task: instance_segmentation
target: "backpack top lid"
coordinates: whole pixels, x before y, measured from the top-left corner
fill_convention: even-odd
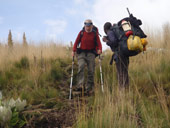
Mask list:
[[[142,26],[142,21],[141,20],[136,18],[136,17],[131,16],[129,17],[124,18],[118,22],[118,26],[121,27],[121,23],[123,20],[128,21],[129,21],[132,27],[132,30],[134,34],[132,34],[138,36],[142,38],[146,38],[147,36],[140,27],[141,24]]]
[[[122,21],[125,20],[125,21],[129,21],[131,24],[132,25],[135,27],[140,27],[138,26],[142,25],[142,21],[141,20],[136,18],[136,17],[131,16],[129,17],[124,18],[118,22],[119,27],[120,26]]]

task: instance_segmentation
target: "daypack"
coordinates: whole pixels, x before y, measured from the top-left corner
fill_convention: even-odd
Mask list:
[[[92,31],[94,34],[94,38],[95,48],[98,46],[97,41],[97,35],[101,35],[98,33],[98,28],[97,27],[93,25]],[[77,50],[77,54],[80,54],[82,51],[82,49],[80,49],[81,40],[83,36],[84,30],[85,32],[85,27],[83,27],[81,31],[80,38]],[[98,55],[96,51],[96,49],[92,49],[92,51],[89,51],[95,54],[97,57]]]
[[[121,53],[126,56],[135,56],[143,51],[144,51],[145,47],[147,43],[145,39],[145,42],[144,40],[147,36],[145,35],[143,31],[140,27],[141,23],[142,24],[141,20],[134,18],[136,17],[131,16],[126,18],[125,18],[121,20],[116,24],[111,27],[111,30],[114,31],[115,34],[119,43],[117,44],[119,44],[118,48]],[[130,23],[131,24],[131,28],[133,33],[134,34],[127,37],[124,30],[123,31],[122,25],[122,21],[126,21]],[[143,44],[142,42],[143,39]]]

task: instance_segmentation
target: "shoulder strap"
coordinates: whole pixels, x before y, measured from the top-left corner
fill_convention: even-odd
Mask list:
[[[98,46],[97,41],[97,28],[94,26],[92,30],[94,33],[94,37],[95,47],[97,47]]]
[[[81,40],[83,36],[84,30],[84,26],[80,33],[80,37],[78,45],[79,48],[80,46]]]
[[[115,35],[118,40],[118,41],[122,40],[122,39],[124,35],[124,33],[121,27],[122,26],[120,26],[117,24],[116,24],[110,28],[115,34]]]

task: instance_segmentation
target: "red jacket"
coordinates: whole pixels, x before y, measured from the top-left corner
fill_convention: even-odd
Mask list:
[[[96,33],[97,45],[96,47],[94,40],[95,34],[94,32],[86,33],[88,32],[84,31],[83,30],[83,35],[80,42],[81,33],[82,31],[80,31],[77,37],[73,47],[73,51],[76,52],[78,44],[80,43],[80,48],[83,50],[90,50],[94,49],[98,50],[98,49],[102,51],[102,47],[98,34],[98,32]]]

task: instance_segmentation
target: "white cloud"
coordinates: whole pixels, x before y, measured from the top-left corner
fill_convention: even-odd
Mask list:
[[[162,27],[162,23],[163,24],[168,21],[170,21],[170,15],[168,15],[170,5],[170,1],[168,0],[141,0],[143,1],[134,0],[95,0],[91,12],[87,11],[87,16],[90,17],[99,29],[99,32],[103,35],[104,35],[103,26],[105,22],[117,23],[120,20],[125,17],[128,17],[128,13],[126,9],[128,7],[131,13],[135,16],[143,21],[143,23],[142,27],[148,26],[155,27]],[[104,47],[107,47],[105,46],[107,45],[103,44]]]
[[[67,22],[64,20],[54,20],[48,19],[50,20],[47,20],[43,23],[47,25],[47,28],[46,33],[47,39],[51,39],[56,40],[57,36],[58,35],[63,33],[64,32],[67,25]]]
[[[78,9],[79,13],[83,14],[87,12],[89,12],[89,11],[91,8],[93,4],[92,5],[92,1],[88,0],[74,0],[75,5],[76,3],[77,8],[75,9]]]
[[[0,24],[2,24],[4,19],[3,17],[0,17]]]
[[[87,0],[74,0],[74,3],[78,4],[82,4],[87,3]]]
[[[93,10],[91,14],[94,18],[95,21],[99,24],[104,24],[104,22],[108,21],[113,22],[117,22],[121,19],[128,16],[128,14],[126,10],[126,7],[129,7],[130,10],[134,15],[135,16],[141,19],[142,19],[142,21],[149,24],[150,25],[160,26],[165,22],[170,20],[170,15],[167,15],[168,11],[169,13],[170,1],[168,0],[144,0],[140,1],[134,0],[123,0],[119,1],[107,0],[95,0],[95,2],[93,6]]]
[[[69,8],[65,10],[67,14],[71,15],[75,15],[79,12],[77,10],[72,8],[72,9]]]

